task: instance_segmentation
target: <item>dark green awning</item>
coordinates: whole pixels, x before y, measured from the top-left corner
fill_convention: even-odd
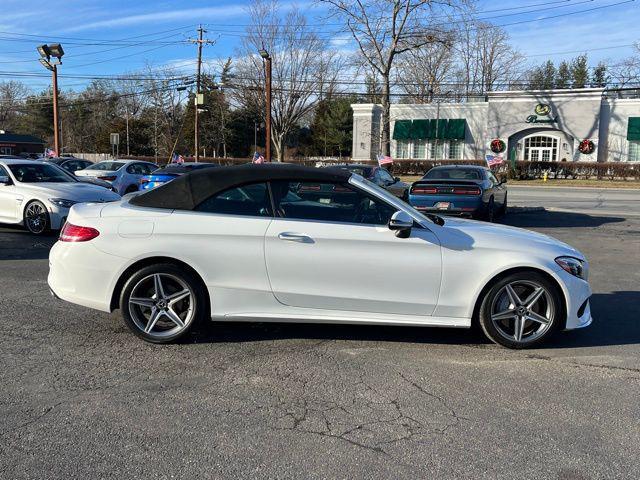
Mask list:
[[[466,119],[449,119],[446,127],[445,134],[444,138],[452,140],[465,140]]]
[[[640,141],[640,117],[629,117],[628,121],[628,125],[627,140],[634,141]]]
[[[404,140],[411,139],[412,120],[396,120],[394,125],[393,138],[395,140]]]
[[[411,137],[414,139],[421,140],[431,139],[430,133],[431,131],[430,125],[430,121],[425,119],[415,120],[414,119],[412,127],[412,133]]]

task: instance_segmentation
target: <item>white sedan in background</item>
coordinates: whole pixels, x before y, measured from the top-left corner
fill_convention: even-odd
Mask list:
[[[54,295],[71,302],[107,312],[119,308],[132,331],[146,341],[164,343],[185,336],[204,318],[220,321],[305,322],[454,327],[470,327],[477,322],[491,340],[509,348],[523,348],[538,344],[557,330],[583,328],[591,323],[587,261],[579,251],[550,237],[525,230],[469,220],[425,216],[380,187],[349,171],[271,164],[206,169],[188,173],[156,189],[107,205],[74,205],[59,240],[51,250],[48,283]]]
[[[134,160],[112,160],[96,163],[84,169],[76,171],[75,175],[79,177],[92,177],[109,182],[117,193],[122,195],[140,190],[139,189],[139,182],[142,177],[158,169],[157,165],[149,162]]]
[[[45,162],[30,160],[0,159],[0,223],[22,224],[32,233],[41,234],[50,229],[59,230],[65,221],[70,208],[76,203],[85,202],[108,202],[120,199],[119,195],[101,186],[80,182],[71,175],[55,165]]]

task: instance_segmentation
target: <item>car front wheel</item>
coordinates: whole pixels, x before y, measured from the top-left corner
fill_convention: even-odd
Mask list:
[[[42,234],[48,231],[50,227],[50,219],[45,205],[39,201],[32,201],[25,207],[24,218],[24,225],[27,230],[32,233],[38,235]]]
[[[184,337],[198,325],[206,310],[206,294],[201,282],[192,273],[172,264],[159,264],[143,268],[132,275],[123,288],[120,300],[120,307],[125,322],[134,333],[146,341],[154,343],[169,343]]]
[[[485,294],[479,312],[479,323],[486,336],[494,342],[506,347],[516,349],[527,348],[538,344],[548,338],[557,328],[563,320],[563,311],[561,297],[556,286],[544,276],[535,272],[520,272],[508,276],[495,283]]]

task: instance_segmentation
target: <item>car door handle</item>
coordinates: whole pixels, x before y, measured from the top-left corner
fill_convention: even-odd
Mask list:
[[[284,232],[277,235],[280,240],[296,242],[301,243],[315,243],[312,238],[306,235],[302,234]]]

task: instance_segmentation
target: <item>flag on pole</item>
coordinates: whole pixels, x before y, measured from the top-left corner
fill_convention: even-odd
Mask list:
[[[503,159],[501,155],[486,155],[486,160],[488,167],[491,167],[495,165],[499,165],[503,163]]]
[[[177,163],[179,164],[184,163],[184,158],[182,155],[178,155],[178,154],[174,152],[172,156],[171,164],[172,163]]]
[[[45,151],[45,157],[50,158],[57,157],[57,151],[56,153],[53,149],[47,148]]]
[[[379,166],[383,166],[386,165],[391,164],[393,163],[393,159],[389,156],[385,156],[381,154],[379,154],[377,158]]]
[[[252,163],[257,164],[261,164],[265,162],[265,160],[262,154],[260,154],[256,151],[254,154],[253,158]]]

